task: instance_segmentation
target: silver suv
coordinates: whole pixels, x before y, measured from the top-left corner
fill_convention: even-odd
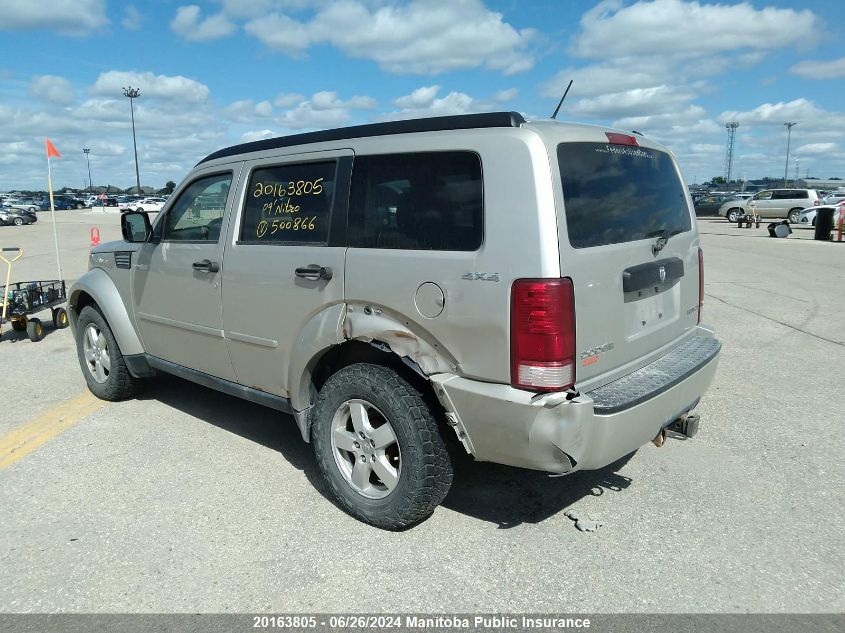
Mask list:
[[[491,113],[375,124],[258,141],[218,151],[198,163],[152,223],[144,212],[122,215],[123,240],[93,248],[88,272],[71,287],[70,304],[82,371],[93,394],[111,401],[135,395],[145,378],[161,371],[291,414],[338,503],[359,519],[383,528],[401,529],[427,517],[445,497],[452,481],[454,460],[466,452],[476,459],[561,474],[606,466],[651,440],[660,445],[669,426],[691,437],[699,424],[693,411],[713,379],[721,346],[702,322],[703,268],[693,209],[674,156],[651,140],[597,127],[545,121],[528,122],[516,113]]]
[[[756,208],[756,214],[763,218],[769,218],[788,219],[790,223],[797,223],[801,211],[808,207],[818,206],[821,202],[817,190],[807,189],[771,189],[758,192],[747,200],[734,200],[725,202],[719,209],[718,214],[732,223],[736,223],[742,215],[749,214]]]

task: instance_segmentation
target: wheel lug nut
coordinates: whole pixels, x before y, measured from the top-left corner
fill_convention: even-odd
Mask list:
[[[356,441],[353,443],[355,448],[360,448],[360,443],[357,441]]]
[[[374,448],[375,448],[375,444],[374,440],[370,440],[370,446]]]
[[[359,433],[360,438],[364,439],[366,437],[364,431],[360,432]]]
[[[360,458],[362,462],[366,463],[367,461],[367,457],[364,455],[363,454]]]

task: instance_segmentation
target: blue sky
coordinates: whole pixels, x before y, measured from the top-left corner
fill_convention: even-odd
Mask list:
[[[739,120],[733,174],[742,177],[783,176],[786,150],[786,121],[793,121],[789,176],[845,177],[845,47],[842,40],[843,0],[724,2],[673,0],[542,1],[486,0],[212,0],[194,4],[173,0],[120,2],[109,0],[1,0],[0,9],[0,190],[45,187],[44,137],[50,137],[64,157],[54,163],[54,185],[82,188],[89,178],[82,148],[89,146],[93,183],[127,187],[135,184],[129,105],[120,88],[129,84],[142,90],[135,110],[141,184],[160,187],[168,180],[179,182],[198,159],[217,149],[246,140],[390,119],[494,110],[516,110],[531,118],[549,117],[570,77],[576,81],[558,118],[638,130],[668,145],[677,154],[689,183],[724,174],[727,120]]]

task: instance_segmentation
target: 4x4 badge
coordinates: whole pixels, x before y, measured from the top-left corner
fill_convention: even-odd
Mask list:
[[[499,273],[471,272],[467,272],[462,275],[461,279],[474,281],[477,280],[499,282],[500,280]]]

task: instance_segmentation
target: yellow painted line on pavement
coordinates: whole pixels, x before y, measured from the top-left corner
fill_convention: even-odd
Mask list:
[[[103,407],[107,403],[86,392],[78,396],[65,401],[41,414],[32,420],[0,437],[0,470],[4,469],[26,456],[48,441]]]

